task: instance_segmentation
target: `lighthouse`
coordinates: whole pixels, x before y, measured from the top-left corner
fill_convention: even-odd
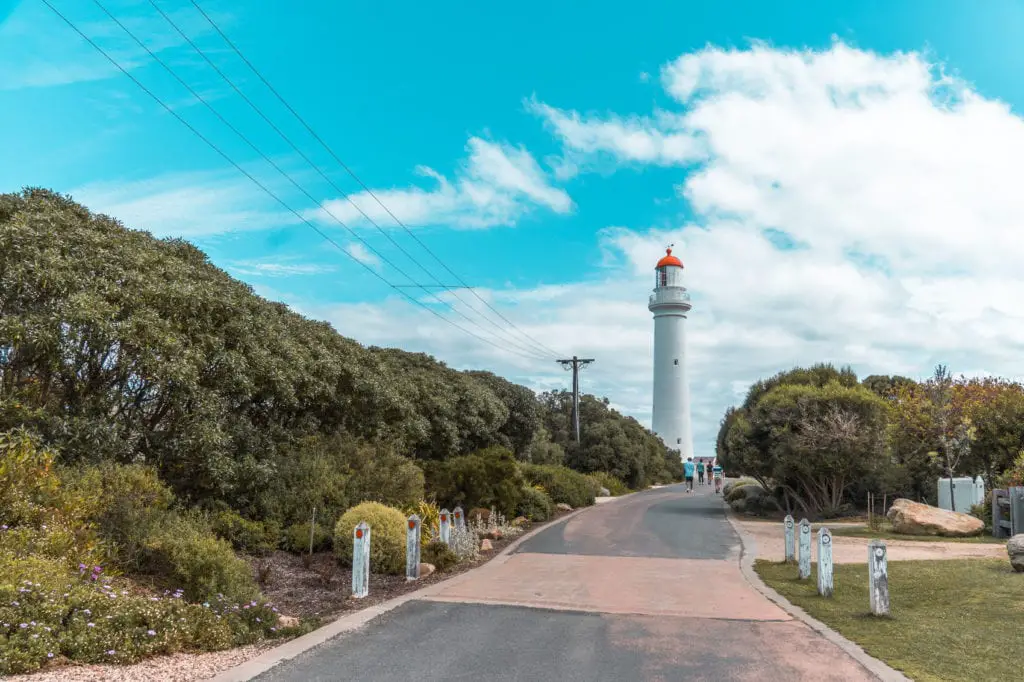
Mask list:
[[[673,254],[670,246],[656,266],[655,287],[648,306],[654,317],[654,360],[652,429],[661,438],[668,448],[680,451],[683,462],[693,455],[693,447],[688,386],[685,357],[685,325],[688,313],[691,309],[690,297],[683,285],[683,262]]]

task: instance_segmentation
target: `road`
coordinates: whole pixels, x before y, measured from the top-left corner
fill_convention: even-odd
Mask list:
[[[740,541],[725,517],[724,503],[706,487],[688,495],[680,485],[642,492],[590,509],[531,537],[513,553],[445,584],[428,599],[408,602],[352,633],[335,638],[255,678],[265,682],[324,680],[386,682],[472,680],[557,682],[711,680],[873,680],[873,676],[841,650],[764,598],[745,581],[739,566]]]

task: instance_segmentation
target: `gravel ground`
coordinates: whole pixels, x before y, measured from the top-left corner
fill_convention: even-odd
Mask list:
[[[178,654],[154,657],[134,665],[71,665],[31,674],[10,676],[5,679],[16,682],[190,682],[212,678],[221,672],[257,656],[268,649],[281,644],[280,639],[218,652],[191,654]]]

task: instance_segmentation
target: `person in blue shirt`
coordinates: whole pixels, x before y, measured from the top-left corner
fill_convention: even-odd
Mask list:
[[[715,463],[712,468],[712,474],[714,479],[715,487],[715,491],[717,495],[721,492],[722,480],[722,467]]]
[[[693,491],[695,466],[691,456],[684,464],[684,476],[686,483],[688,493]]]

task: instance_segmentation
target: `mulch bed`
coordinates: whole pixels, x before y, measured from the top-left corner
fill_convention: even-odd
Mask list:
[[[445,572],[437,572],[415,581],[407,581],[404,575],[399,576],[370,574],[368,597],[356,599],[351,596],[351,569],[340,566],[331,552],[314,553],[307,566],[302,556],[281,551],[277,551],[266,557],[250,558],[255,575],[265,574],[260,588],[264,596],[275,605],[281,614],[323,621],[332,620],[343,614],[355,612],[444,580],[487,563],[520,536],[512,538],[506,537],[492,542],[493,550],[482,554],[475,560],[460,563]],[[524,524],[524,534],[535,528],[555,523],[569,513],[558,511],[552,519],[542,524]]]

